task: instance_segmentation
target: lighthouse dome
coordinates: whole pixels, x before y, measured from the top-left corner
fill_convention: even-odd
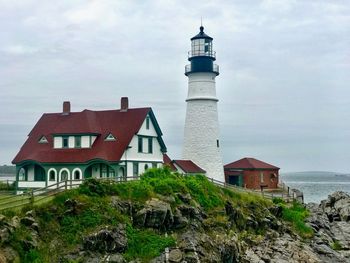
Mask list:
[[[200,32],[198,34],[191,38],[191,41],[197,39],[208,39],[213,40],[213,38],[204,33],[204,28],[202,25],[200,28]]]

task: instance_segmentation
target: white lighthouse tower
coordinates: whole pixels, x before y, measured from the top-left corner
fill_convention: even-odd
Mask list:
[[[216,59],[215,53],[212,47],[212,38],[204,33],[204,27],[201,25],[199,34],[191,38],[191,50],[188,57],[190,64],[185,66],[185,74],[188,78],[188,95],[186,100],[187,106],[184,136],[183,155],[183,159],[187,159],[191,160],[205,170],[207,176],[224,182],[224,173],[221,153],[220,149],[219,128],[217,106],[218,100],[216,96],[215,78],[219,75],[219,66],[213,63]]]

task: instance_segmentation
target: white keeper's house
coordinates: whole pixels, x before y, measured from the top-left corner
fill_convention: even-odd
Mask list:
[[[122,97],[120,109],[98,111],[86,110],[79,112],[70,112],[70,102],[63,102],[63,111],[59,113],[44,113],[30,133],[26,141],[12,162],[16,165],[17,192],[20,192],[25,189],[32,188],[40,188],[66,180],[76,180],[93,177],[100,178],[114,177],[121,180],[128,176],[135,176],[139,175],[149,168],[163,166],[163,155],[166,151],[166,147],[162,138],[162,133],[155,116],[151,108],[128,108],[128,98]]]

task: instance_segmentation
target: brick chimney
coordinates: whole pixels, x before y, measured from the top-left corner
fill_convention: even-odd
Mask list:
[[[63,104],[63,110],[62,115],[69,115],[71,111],[71,108],[70,101],[64,101]]]
[[[126,112],[127,111],[129,106],[128,97],[122,97],[121,100],[121,107],[120,111]]]

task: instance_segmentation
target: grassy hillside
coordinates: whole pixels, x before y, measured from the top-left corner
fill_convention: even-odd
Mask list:
[[[12,247],[18,252],[22,262],[82,262],[76,257],[70,261],[65,255],[77,253],[81,248],[84,237],[105,227],[117,227],[121,224],[126,225],[126,233],[128,242],[126,250],[121,253],[126,260],[138,259],[145,263],[162,253],[166,247],[174,247],[182,230],[171,226],[163,225],[158,228],[137,225],[136,220],[138,214],[149,204],[149,200],[161,200],[169,205],[174,215],[178,209],[188,210],[190,220],[197,223],[188,223],[187,228],[197,227],[197,231],[203,231],[214,237],[218,235],[217,231],[227,233],[238,233],[242,241],[248,237],[264,235],[267,230],[277,222],[271,211],[282,210],[281,214],[275,216],[289,223],[296,232],[305,237],[312,236],[312,231],[303,223],[307,212],[304,207],[296,205],[288,206],[278,199],[274,203],[257,195],[236,192],[218,187],[209,182],[205,176],[199,175],[186,177],[172,172],[166,168],[149,170],[142,176],[141,180],[121,183],[112,183],[89,179],[77,189],[67,191],[56,196],[52,201],[40,206],[24,208],[20,213],[8,211],[6,214],[8,218],[15,216],[24,217],[27,211],[32,210],[38,225],[39,238],[33,241],[32,229],[22,225],[14,231],[6,244]],[[131,207],[129,210],[117,209],[114,203],[115,198],[126,202]],[[195,218],[200,214],[200,221]]]

